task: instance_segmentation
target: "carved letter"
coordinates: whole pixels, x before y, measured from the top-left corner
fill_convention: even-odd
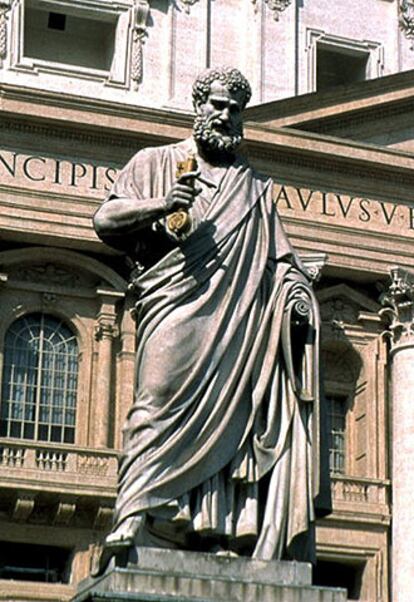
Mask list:
[[[413,229],[414,231],[414,208],[412,207],[410,207],[408,208],[409,212],[409,217],[410,229]]]
[[[341,211],[341,212],[344,218],[346,218],[350,210],[354,200],[355,200],[354,197],[350,197],[348,204],[345,206],[340,195],[338,194],[336,195]]]
[[[78,163],[73,163],[72,165],[71,180],[71,186],[75,186],[75,188],[78,184],[77,180],[84,177],[86,175],[87,171],[87,170],[84,164]],[[80,172],[77,171],[78,166],[80,168]]]
[[[322,192],[322,213],[323,215],[335,217],[336,216],[335,212],[331,213],[328,212],[327,203],[327,194],[324,192]]]
[[[26,158],[23,164],[23,171],[26,177],[32,181],[44,181],[46,178],[44,174],[39,176],[40,177],[36,177],[30,173],[29,168],[30,163],[34,161],[38,161],[42,163],[43,165],[46,164],[46,159],[36,156],[33,156]]]
[[[378,203],[380,204],[384,218],[388,226],[389,225],[391,224],[398,206],[397,205],[393,205],[393,207],[390,213],[391,214],[389,214],[385,205],[383,202]]]
[[[98,188],[97,184],[98,166],[94,165],[92,165],[92,183],[91,187],[92,189],[96,189]]]
[[[61,184],[60,177],[60,170],[61,162],[60,160],[56,160],[55,162],[55,166],[54,183],[57,184]]]
[[[114,182],[114,177],[116,176],[117,170],[111,167],[110,167],[105,170],[105,175],[111,186]],[[105,190],[108,191],[110,190],[110,185],[109,187],[105,185]]]
[[[370,200],[366,199],[361,199],[359,204],[361,209],[361,212],[358,217],[360,221],[365,222],[369,222],[371,219],[371,215],[366,207],[366,205],[370,206]]]
[[[302,195],[302,191],[299,187],[297,190],[300,203],[304,211],[306,211],[309,205],[313,195],[314,191],[309,191],[308,198],[305,200]]]
[[[0,163],[4,165],[4,166],[10,174],[10,175],[15,176],[16,167],[16,163],[17,153],[13,153],[13,157],[12,161],[13,161],[12,165],[9,164],[4,157],[0,154]]]
[[[279,193],[277,197],[274,202],[277,207],[280,199],[281,199],[285,201],[286,203],[286,207],[290,209],[293,209],[288,197],[284,186],[281,186]]]

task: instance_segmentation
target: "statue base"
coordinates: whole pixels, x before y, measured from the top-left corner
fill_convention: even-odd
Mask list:
[[[238,602],[346,602],[346,590],[335,588],[326,588],[311,585],[311,565],[304,563],[281,561],[264,561],[247,558],[223,556],[205,553],[177,551],[154,548],[138,548],[138,563],[124,567],[113,566],[101,577],[94,579],[90,578],[80,583],[77,594],[71,602]]]

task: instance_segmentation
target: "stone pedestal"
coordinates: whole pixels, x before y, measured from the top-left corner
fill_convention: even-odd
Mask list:
[[[346,602],[346,591],[341,589],[316,587],[311,585],[311,566],[305,563],[272,561],[268,562],[244,558],[224,557],[211,554],[149,548],[141,548],[138,553],[138,563],[125,568],[115,567],[102,577],[97,579],[88,579],[80,584],[78,594],[71,602],[122,602],[126,601],[141,602]]]

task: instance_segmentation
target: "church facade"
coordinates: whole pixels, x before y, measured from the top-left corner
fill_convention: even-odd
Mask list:
[[[334,8],[325,1],[255,0],[0,0],[0,294],[3,306],[0,321],[0,601],[67,601],[73,596],[78,582],[88,575],[96,547],[110,527],[116,493],[117,462],[125,416],[132,401],[135,348],[135,333],[128,282],[131,267],[122,256],[100,242],[93,231],[91,217],[108,192],[119,168],[140,148],[173,142],[192,134],[191,84],[197,73],[207,66],[230,64],[240,68],[252,83],[253,97],[245,117],[245,151],[258,170],[274,177],[274,200],[292,243],[314,272],[322,319],[323,378],[330,419],[330,463],[334,512],[318,522],[315,584],[347,586],[349,600],[389,602],[411,570],[401,555],[401,545],[410,538],[410,459],[412,434],[410,416],[412,317],[411,313],[414,260],[414,152],[413,74],[414,6],[403,0],[346,0]]]

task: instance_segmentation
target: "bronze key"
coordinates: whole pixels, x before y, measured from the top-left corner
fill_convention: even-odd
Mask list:
[[[170,231],[177,235],[184,234],[191,228],[191,219],[187,209],[180,209],[172,213],[167,216],[166,221],[167,226]],[[176,177],[178,178],[184,174],[193,171],[197,170],[197,162],[195,156],[190,156],[189,158],[183,161],[177,161]]]

